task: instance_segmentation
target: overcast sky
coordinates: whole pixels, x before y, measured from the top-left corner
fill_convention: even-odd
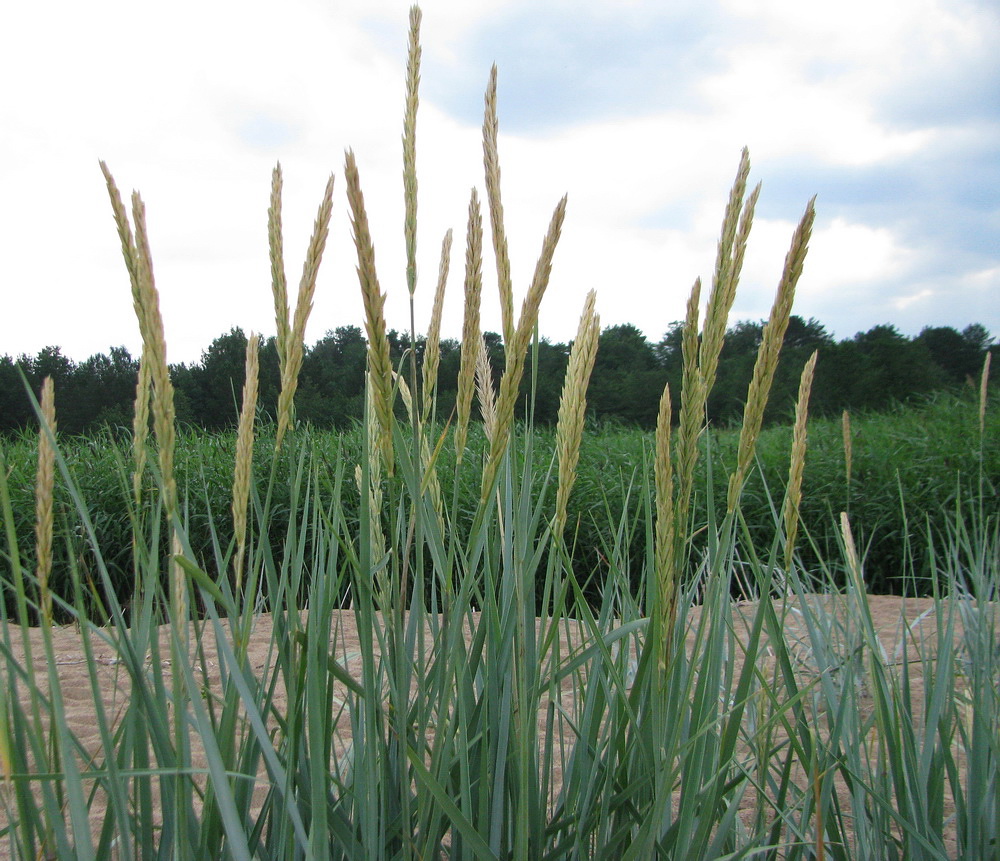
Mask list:
[[[816,230],[797,297],[796,314],[821,320],[838,339],[886,322],[913,336],[924,326],[981,323],[1000,336],[1000,18],[995,0],[841,0],[837,4],[781,0],[428,0],[424,4],[421,106],[418,122],[419,224],[418,329],[427,326],[442,236],[450,226],[456,234],[445,322],[446,336],[461,332],[465,220],[471,187],[484,196],[481,137],[483,94],[492,62],[499,66],[502,185],[518,306],[529,281],[553,207],[568,192],[567,218],[540,324],[542,334],[557,342],[572,339],[586,292],[596,287],[602,324],[635,323],[654,342],[679,317],[694,277],[710,278],[723,207],[744,144],[763,188],[733,321],[766,317],[794,226],[812,194],[818,194]],[[344,150],[352,146],[358,158],[390,326],[408,328],[404,265],[401,143],[408,3],[391,0],[174,0],[170,3],[42,0],[6,7],[0,37],[0,253],[0,354],[18,355],[56,344],[77,361],[120,344],[137,353],[139,342],[125,268],[97,160],[106,160],[124,194],[137,188],[144,197],[170,361],[195,361],[214,338],[234,327],[274,334],[265,224],[271,171],[279,159],[283,167],[286,268],[293,290],[326,177],[336,174],[333,227],[305,340],[311,344],[336,326],[364,324],[343,180]],[[492,262],[486,269],[484,329],[500,330]]]

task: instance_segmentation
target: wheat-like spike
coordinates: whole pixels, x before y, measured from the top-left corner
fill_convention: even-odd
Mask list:
[[[677,525],[674,509],[674,485],[671,455],[671,437],[672,407],[669,385],[666,385],[660,399],[655,435],[654,473],[656,518],[654,542],[654,557],[656,569],[657,597],[660,616],[661,662],[661,678],[665,678],[665,671],[672,640],[676,607],[676,599],[678,572],[675,563]]]
[[[980,437],[984,436],[985,428],[985,420],[987,404],[988,387],[992,353],[987,351],[982,370],[981,375],[979,397],[979,423]]]
[[[796,287],[807,251],[815,214],[814,198],[810,201],[793,237],[791,247],[786,257],[784,270],[769,318],[764,330],[747,396],[737,456],[737,466],[730,476],[727,503],[728,512],[735,510],[756,446],[770,390],[791,311]]]
[[[464,456],[473,395],[480,340],[480,313],[482,286],[482,252],[483,232],[478,195],[474,187],[471,192],[468,214],[464,292],[464,317],[456,405],[456,426],[454,439],[457,463],[461,464]]]
[[[352,213],[352,229],[359,262],[357,267],[364,303],[368,341],[368,364],[372,387],[373,406],[380,430],[380,446],[386,471],[391,475],[394,467],[392,433],[393,423],[392,404],[393,396],[391,359],[384,315],[385,294],[381,293],[376,272],[373,246],[354,152],[349,150],[346,155],[345,171],[348,199]]]
[[[731,266],[729,274],[730,281],[729,294],[734,297],[737,291],[746,249],[753,221],[756,206],[761,190],[761,185],[759,181],[745,201],[734,246]]]
[[[143,342],[143,355],[148,368],[148,378],[153,394],[153,422],[158,450],[164,508],[167,516],[171,550],[174,557],[181,554],[180,540],[175,525],[177,498],[173,468],[175,433],[173,388],[170,377],[158,297],[153,277],[151,256],[145,224],[145,208],[137,192],[132,195],[133,220],[135,224],[134,238],[120,194],[107,165],[102,161],[100,165],[105,178],[130,280],[133,302]],[[186,583],[176,561],[170,567],[171,618],[180,627],[186,617]],[[141,487],[141,476],[134,487]]]
[[[549,281],[553,256],[560,237],[567,201],[565,195],[557,205],[551,220],[536,267],[532,283],[525,297],[513,341],[508,348],[505,370],[501,378],[498,396],[496,402],[496,425],[488,460],[482,476],[481,499],[484,503],[490,493],[508,444],[514,416],[514,410],[530,341],[537,321],[540,304]]]
[[[51,591],[49,587],[49,578],[52,568],[53,511],[55,456],[53,441],[56,431],[56,423],[54,397],[54,382],[48,375],[43,382],[40,401],[42,424],[39,433],[35,496],[36,520],[35,524],[36,540],[36,570],[42,627],[51,627],[53,620]]]
[[[450,259],[453,235],[450,228],[446,233],[442,244],[437,285],[434,298],[431,317],[426,340],[422,373],[422,422],[426,423],[430,418],[435,398],[440,358],[440,334],[445,292],[450,266]]]
[[[278,421],[275,447],[280,448],[285,432],[291,427],[294,417],[294,398],[303,359],[305,330],[312,309],[317,277],[329,232],[329,225],[332,212],[332,198],[334,179],[332,173],[327,182],[323,198],[319,207],[303,266],[292,325],[288,337],[286,360],[282,371],[281,388],[278,400]]]
[[[572,345],[562,390],[556,428],[556,447],[558,459],[558,483],[553,531],[555,536],[562,536],[567,520],[568,500],[575,480],[585,421],[586,403],[586,393],[597,353],[600,331],[600,316],[595,312],[596,292],[590,289],[586,297],[578,328],[577,336]]]
[[[234,473],[232,511],[235,537],[237,544],[234,560],[235,591],[238,596],[242,588],[243,566],[246,544],[247,515],[251,483],[254,440],[254,424],[258,394],[260,335],[252,334],[246,346],[245,373],[241,411],[238,426]]]
[[[174,396],[167,360],[166,346],[158,296],[153,275],[151,254],[145,220],[145,207],[138,193],[134,191],[132,198],[136,243],[136,262],[139,275],[140,327],[143,332],[144,350],[148,351],[153,394],[152,408],[154,432],[156,437],[164,508],[168,520],[171,554],[174,558],[169,568],[171,616],[179,643],[186,642],[187,632],[186,622],[188,611],[186,578],[176,559],[182,554],[180,536],[176,523],[178,512],[176,482],[174,474],[174,455],[176,438]]]
[[[711,289],[707,304],[699,363],[707,397],[714,385],[718,361],[724,339],[730,311],[734,300],[739,273],[735,268],[737,263],[742,263],[742,251],[737,244],[737,236],[745,244],[752,220],[753,206],[744,207],[742,225],[740,217],[750,166],[748,149],[744,148],[736,177],[725,212],[720,239],[718,244],[716,266]],[[748,203],[756,204],[756,193]]]
[[[785,528],[785,570],[790,571],[799,522],[799,514],[802,496],[801,491],[807,445],[807,428],[808,406],[818,353],[814,351],[805,365],[801,375],[795,413],[795,420],[787,490],[784,505],[783,517]]]
[[[408,291],[411,297],[415,294],[417,276],[416,263],[417,194],[416,149],[415,144],[421,52],[419,37],[422,14],[415,4],[409,10],[409,34],[406,85],[406,101],[403,138],[404,188],[405,209],[404,230],[406,249],[406,274]]]
[[[496,414],[495,393],[487,346],[482,335],[478,333],[477,337],[479,348],[476,359],[475,373],[477,398],[480,406],[480,412],[484,427],[487,444],[491,446],[495,435],[496,421]]]
[[[841,533],[844,543],[848,572],[859,596],[864,596],[866,592],[863,580],[863,572],[850,525],[850,521],[846,512],[840,512]]]
[[[694,482],[695,470],[699,452],[698,441],[704,425],[706,393],[702,377],[698,365],[698,325],[701,284],[700,279],[696,279],[688,300],[682,339],[683,373],[677,447],[677,499],[674,507],[676,526],[674,530],[675,547],[673,561],[677,569],[672,576],[679,577],[682,562],[681,543],[686,540],[687,522]]]
[[[276,328],[276,343],[279,362],[279,372],[282,377],[287,360],[290,337],[290,315],[283,255],[283,240],[281,207],[283,180],[280,162],[273,168],[268,220],[268,233],[272,288]]]
[[[123,257],[129,274],[134,309],[141,328],[142,322],[140,299],[139,277],[136,246],[124,204],[112,174],[104,161],[100,161],[100,167],[105,179],[122,248]],[[144,344],[146,339],[143,332],[143,338]]]
[[[496,106],[497,90],[497,66],[493,64],[486,92],[483,131],[485,177],[497,272],[504,343],[509,355],[514,336],[513,293],[508,249],[500,191],[500,170],[498,150],[498,122]]]
[[[159,299],[153,275],[151,255],[145,221],[145,207],[138,193],[133,191],[132,202],[137,254],[136,259],[139,282],[140,328],[150,361],[150,373],[153,390],[153,422],[159,453],[159,463],[164,489],[164,508],[171,521],[177,513],[177,496],[173,467],[176,431],[175,426],[173,388],[169,373],[162,317],[159,308]]]
[[[150,361],[143,347],[139,365],[133,419],[133,496],[137,511],[141,503],[143,478],[147,461],[146,443],[148,438],[151,384],[150,369]]]

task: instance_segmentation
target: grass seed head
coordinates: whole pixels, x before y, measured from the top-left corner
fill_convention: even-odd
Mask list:
[[[318,271],[323,255],[329,231],[329,225],[332,212],[332,198],[334,179],[332,173],[327,182],[323,198],[319,207],[313,231],[304,261],[294,315],[286,347],[286,360],[282,369],[281,386],[278,402],[278,424],[276,434],[276,448],[280,448],[285,433],[292,425],[294,418],[294,399],[303,358],[305,330],[312,309]]]
[[[481,497],[484,501],[488,496],[507,448],[514,416],[514,409],[532,334],[536,324],[541,301],[548,284],[554,252],[560,236],[566,208],[567,198],[563,197],[557,205],[552,217],[535,270],[534,278],[525,297],[513,341],[508,347],[505,370],[501,378],[496,405],[496,424],[487,464],[482,477]]]
[[[422,419],[425,424],[431,416],[437,384],[437,379],[440,360],[440,334],[445,292],[450,266],[450,259],[453,231],[449,229],[446,233],[442,245],[437,286],[435,293],[430,323],[426,340],[422,373]]]
[[[737,467],[730,476],[727,500],[727,511],[735,510],[755,450],[766,406],[791,312],[797,283],[802,271],[815,214],[814,199],[810,201],[793,237],[790,250],[786,256],[785,265],[768,321],[765,326],[747,395],[737,457]]]
[[[577,332],[569,358],[559,407],[556,434],[556,445],[558,461],[558,487],[553,531],[558,537],[562,534],[566,524],[569,495],[576,478],[576,471],[585,422],[586,394],[597,351],[600,332],[600,317],[595,311],[596,293],[591,289],[586,297]]]
[[[488,445],[492,445],[496,427],[496,413],[495,394],[492,371],[485,339],[479,334],[478,339],[479,349],[477,354],[475,372],[477,397],[480,407],[480,412]]]
[[[347,151],[345,170],[349,205],[351,209],[353,234],[358,257],[358,273],[361,286],[368,340],[368,364],[371,382],[373,406],[380,430],[379,438],[384,464],[388,473],[392,474],[394,465],[392,436],[393,420],[392,406],[393,398],[392,367],[384,313],[385,294],[380,289],[375,266],[374,252],[356,160],[352,151]]]
[[[479,200],[474,187],[471,192],[468,214],[464,292],[464,318],[456,406],[457,417],[455,435],[456,458],[460,464],[463,459],[471,411],[472,396],[474,390],[480,338],[480,315],[482,284],[482,253],[483,231]]]
[[[790,570],[799,521],[799,512],[801,501],[801,492],[807,444],[807,429],[808,405],[818,353],[814,351],[805,365],[801,375],[796,406],[794,429],[787,490],[785,499],[783,516],[785,528],[785,571]]]
[[[408,290],[411,297],[415,294],[417,276],[416,265],[417,193],[416,150],[415,144],[421,52],[419,37],[422,14],[415,4],[409,11],[409,31],[406,85],[406,101],[403,138],[404,186],[405,211],[404,222],[404,231],[406,250],[406,273]]]
[[[287,291],[287,284],[284,265],[281,207],[282,189],[283,182],[281,166],[278,162],[272,172],[272,180],[268,218],[268,234],[276,333],[277,349],[280,373],[283,378],[291,335],[290,314]]]
[[[485,178],[497,272],[504,343],[509,351],[514,338],[513,294],[509,255],[504,223],[504,215],[500,192],[500,170],[498,150],[498,122],[496,105],[497,95],[497,68],[495,64],[491,70],[485,98],[483,138]]]

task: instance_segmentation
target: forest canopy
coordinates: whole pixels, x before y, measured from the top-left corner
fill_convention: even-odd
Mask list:
[[[870,411],[978,381],[987,351],[998,349],[991,334],[979,323],[961,329],[928,326],[911,339],[891,325],[880,325],[837,342],[817,320],[791,316],[766,418],[770,422],[787,420],[792,412],[802,366],[815,349],[819,354],[810,405],[813,415],[832,415],[846,409]],[[51,345],[34,356],[0,357],[0,433],[12,433],[35,424],[33,409],[25,391],[25,379],[36,395],[46,375],[54,379],[62,433],[85,433],[101,427],[130,427],[139,361],[121,346],[76,363]],[[668,382],[672,392],[681,392],[681,322],[674,322],[655,344],[631,323],[608,326],[602,332],[588,396],[588,414],[592,419],[653,428],[661,391]],[[362,417],[367,342],[361,328],[351,325],[331,330],[305,351],[296,404],[297,419],[322,428],[341,428]],[[243,381],[247,336],[235,327],[214,340],[196,363],[171,365],[179,421],[208,430],[234,428]],[[764,325],[763,321],[740,321],[729,328],[707,412],[710,421],[722,425],[738,423]],[[531,385],[535,388],[534,421],[541,424],[555,423],[564,373],[571,345],[542,340],[537,341],[535,382],[526,374],[519,409],[523,411]],[[455,403],[461,344],[455,340],[442,340],[438,384],[438,418],[447,419]],[[262,342],[260,357],[260,411],[273,418],[280,386],[276,344],[272,337]],[[504,347],[499,334],[484,334],[496,380],[504,365]],[[409,335],[388,332],[393,364],[398,367],[410,353]],[[415,351],[419,363],[425,343],[418,337]]]

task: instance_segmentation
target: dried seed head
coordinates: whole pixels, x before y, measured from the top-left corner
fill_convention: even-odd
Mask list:
[[[596,293],[592,289],[587,295],[568,363],[559,407],[556,434],[556,444],[558,460],[558,484],[553,532],[561,537],[566,524],[569,495],[576,478],[576,473],[585,420],[586,394],[597,351],[600,332],[600,319],[595,310]]]
[[[807,443],[807,429],[808,405],[818,352],[814,351],[805,365],[801,375],[796,406],[794,430],[788,481],[783,514],[785,529],[785,570],[790,571],[799,522],[799,512],[802,496],[801,492]]]
[[[485,98],[483,138],[485,177],[497,272],[502,319],[503,335],[505,347],[509,352],[514,338],[513,295],[508,248],[504,225],[504,216],[500,193],[500,169],[498,151],[498,122],[496,106],[497,88],[497,68],[494,64],[491,71]]]
[[[305,329],[312,310],[317,277],[329,231],[329,224],[332,212],[332,198],[334,179],[332,173],[328,180],[315,222],[313,231],[304,262],[293,320],[286,349],[286,360],[282,370],[281,389],[278,401],[278,424],[276,434],[276,448],[280,448],[285,432],[291,427],[294,417],[294,398],[303,359]]]
[[[437,286],[432,309],[432,313],[426,340],[422,373],[422,420],[425,424],[431,416],[435,396],[440,358],[440,331],[446,285],[449,272],[452,240],[452,232],[450,228],[446,233],[442,245]]]
[[[276,340],[280,374],[283,379],[291,335],[290,314],[287,291],[287,285],[283,257],[283,243],[281,209],[281,200],[283,179],[280,162],[273,168],[270,202],[268,213],[268,234],[274,308],[276,328]]]
[[[468,215],[464,293],[464,316],[456,410],[457,415],[455,435],[456,457],[459,464],[463,459],[470,417],[480,339],[480,312],[482,285],[482,223],[477,192],[474,188],[471,193]]]
[[[521,315],[506,357],[506,367],[501,378],[499,392],[496,403],[496,425],[487,463],[482,476],[481,498],[485,501],[489,496],[502,459],[506,452],[514,416],[514,410],[530,340],[536,324],[541,301],[548,283],[554,252],[558,242],[565,213],[567,198],[563,197],[557,205],[552,217],[535,270],[535,275],[523,302]]]
[[[496,409],[492,370],[485,340],[482,335],[478,335],[479,350],[476,359],[476,389],[487,445],[491,445],[495,435],[496,423]]]
[[[808,246],[815,214],[814,198],[810,201],[793,237],[791,247],[786,257],[784,270],[769,318],[764,330],[747,396],[737,458],[737,466],[730,477],[727,504],[728,512],[735,509],[755,450],[764,414],[792,307],[796,286],[801,273]]]
[[[406,87],[406,102],[404,123],[403,144],[405,217],[404,222],[407,268],[407,285],[410,296],[414,296],[416,284],[417,181],[415,143],[421,52],[419,37],[421,14],[419,7],[413,5],[409,14],[409,33]]]
[[[378,419],[380,446],[386,471],[392,475],[394,465],[392,436],[393,418],[392,408],[393,396],[391,359],[384,314],[385,295],[380,288],[376,272],[374,252],[356,160],[352,151],[347,151],[345,169],[348,199],[351,209],[354,240],[358,256],[358,273],[362,291],[368,340],[368,365],[372,388],[373,408]]]

